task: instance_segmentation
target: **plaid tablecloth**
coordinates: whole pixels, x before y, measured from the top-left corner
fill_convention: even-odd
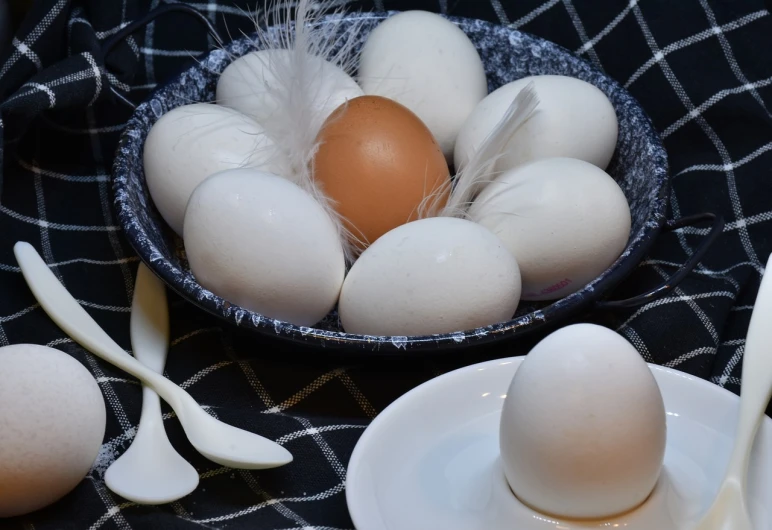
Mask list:
[[[93,373],[104,394],[109,416],[105,441],[95,467],[75,491],[48,508],[18,519],[0,520],[0,528],[72,529],[221,528],[334,530],[352,528],[344,497],[345,469],[355,443],[370,420],[403,392],[450,369],[482,360],[525,353],[535,339],[466,352],[447,358],[370,361],[294,352],[293,347],[232,328],[171,296],[172,342],[166,373],[221,419],[278,440],[295,454],[294,464],[276,470],[256,472],[227,469],[207,461],[191,448],[169,408],[165,424],[173,443],[200,471],[200,488],[182,501],[159,507],[138,506],[112,494],[103,483],[104,469],[130,445],[140,416],[140,384],[72,343],[46,316],[27,289],[11,252],[17,239],[32,243],[82,305],[129,352],[129,307],[138,259],[123,237],[112,210],[109,179],[113,152],[130,110],[112,91],[135,102],[214,45],[201,24],[183,15],[168,14],[121,44],[104,60],[100,45],[127,23],[159,4],[159,0],[37,0],[9,47],[0,54],[0,95],[2,115],[2,194],[0,198],[0,345],[23,343],[47,344],[73,355]],[[424,9],[500,22],[549,39],[575,51],[626,86],[650,114],[668,149],[672,173],[671,218],[709,211],[725,216],[725,231],[697,269],[670,295],[638,309],[581,317],[616,329],[632,342],[647,361],[681,369],[738,393],[745,336],[760,277],[772,246],[772,18],[762,0],[383,0],[349,3],[350,9]],[[690,228],[662,236],[649,257],[613,295],[620,298],[641,292],[671,274],[700,242],[708,229]],[[189,1],[225,34],[237,35],[253,27],[254,0]]]

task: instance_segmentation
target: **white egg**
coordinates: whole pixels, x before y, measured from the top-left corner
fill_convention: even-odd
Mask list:
[[[502,239],[505,245],[517,258],[523,281],[522,298],[528,300],[548,300],[560,298],[579,290],[603,272],[621,255],[628,241],[631,225],[631,216],[627,200],[617,183],[601,169],[584,161],[567,158],[550,158],[537,160],[517,167],[500,175],[487,185],[474,201],[469,210],[469,218],[486,227]]]
[[[251,167],[287,176],[289,165],[257,122],[234,110],[212,104],[198,103],[175,108],[163,115],[152,127],[145,141],[143,159],[145,176],[149,191],[155,205],[162,217],[177,234],[182,234],[185,207],[194,188],[208,176],[221,170],[244,167]]]
[[[58,350],[38,345],[20,344],[0,348],[0,518],[21,515],[37,510],[58,500],[77,486],[89,472],[99,453],[105,432],[106,418],[105,404],[99,386],[88,370],[74,358]]]
[[[607,328],[590,324],[578,324],[563,328],[546,337],[532,349],[516,372],[506,396],[501,416],[500,447],[506,476],[510,486],[519,499],[538,511],[555,516],[580,519],[605,518],[631,510],[641,504],[653,490],[661,472],[666,444],[666,415],[662,397],[654,376],[635,348],[621,336]]]
[[[520,275],[516,260],[493,234],[479,225],[462,219],[436,217],[412,222],[398,227],[383,235],[365,250],[349,271],[341,292],[339,312],[343,328],[349,333],[403,336],[433,334],[467,330],[509,320],[515,314],[520,294]]]
[[[316,324],[332,309],[337,301],[345,273],[345,260],[338,229],[322,206],[309,194],[293,183],[281,177],[249,169],[223,171],[209,177],[195,189],[186,210],[183,235],[186,252],[192,273],[201,285],[229,302],[269,317],[304,326]]]
[[[291,72],[290,51],[282,48],[252,52],[233,61],[221,74],[217,84],[216,97],[218,104],[233,108],[251,117],[262,124],[266,124],[283,112],[276,98],[277,91],[288,89],[278,82],[276,73],[280,74],[279,78],[284,78],[286,74]],[[312,103],[311,108],[316,114],[312,126],[316,129],[310,137],[315,137],[322,124],[332,112],[346,101],[363,95],[363,91],[354,79],[342,69],[318,56],[306,55],[306,64],[304,70],[308,75],[309,85],[305,88],[309,93]]]
[[[527,77],[505,85],[497,89],[480,102],[462,126],[455,145],[454,160],[457,168],[463,166],[501,119],[516,96],[525,87],[532,81],[539,100],[537,109],[527,122],[514,134],[508,144],[508,148],[496,165],[497,171],[503,171],[532,160],[549,157],[568,157],[584,160],[606,170],[614,152],[618,134],[618,125],[615,110],[606,95],[594,85],[572,77],[552,75]]]
[[[475,46],[460,28],[440,15],[423,11],[407,11],[391,17],[382,22],[371,32],[360,54],[359,81],[366,94],[383,96],[395,100],[413,111],[428,127],[440,145],[448,161],[452,162],[455,142],[460,129],[475,107],[488,93],[485,69]]]

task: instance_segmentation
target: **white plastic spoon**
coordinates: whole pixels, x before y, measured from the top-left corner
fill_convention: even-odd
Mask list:
[[[226,424],[208,415],[187,392],[161,375],[146,367],[127,353],[106,334],[64,287],[50,270],[34,248],[26,242],[18,242],[14,247],[15,256],[27,283],[35,297],[52,320],[73,339],[87,349],[108,362],[136,377],[162,397],[174,410],[191,444],[205,457],[224,466],[245,469],[261,469],[278,467],[292,462],[292,454],[281,446],[261,436]]]
[[[107,488],[124,498],[139,504],[163,504],[176,501],[192,492],[198,486],[199,476],[195,468],[179,455],[170,443],[164,428],[159,396],[148,386],[143,386],[141,416],[136,434],[130,446],[106,471],[104,478]],[[158,373],[162,373],[167,357],[169,338],[169,317],[165,286],[144,264],[140,264],[137,273],[132,306],[130,330],[132,347],[135,358],[149,368]]]
[[[745,497],[746,482],[750,456],[756,434],[772,395],[772,270],[772,256],[770,256],[765,273],[762,278],[750,322],[745,344],[743,360],[740,411],[734,446],[724,480],[712,505],[693,530],[755,530],[748,513]]]

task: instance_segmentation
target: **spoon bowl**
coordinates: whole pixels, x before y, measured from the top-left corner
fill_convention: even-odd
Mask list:
[[[129,448],[110,466],[105,474],[105,483],[109,489],[120,496],[138,504],[163,504],[176,501],[195,490],[199,482],[199,474],[170,444],[160,423],[151,423],[141,427]],[[153,392],[149,388],[142,393]]]
[[[142,409],[137,433],[129,448],[105,472],[105,483],[109,489],[127,499],[140,504],[162,504],[175,501],[189,494],[198,486],[199,478],[197,471],[173,449],[169,441],[164,428],[159,396],[151,389],[144,386],[142,392]],[[130,331],[133,352],[136,359],[155,372],[162,373],[166,362],[169,340],[169,317],[165,286],[146,266],[140,264],[137,273],[132,306]]]
[[[183,399],[189,399],[192,403],[185,407],[180,407],[178,413],[187,437],[196,450],[208,459],[227,467],[243,469],[264,469],[282,466],[293,460],[291,454],[283,447],[268,439],[250,432],[224,423],[210,415],[188,396]]]

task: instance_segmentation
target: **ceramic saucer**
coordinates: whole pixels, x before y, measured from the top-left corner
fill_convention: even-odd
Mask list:
[[[710,504],[722,478],[731,451],[740,399],[730,392],[708,382],[668,368],[650,366],[664,397],[667,414],[668,439],[663,474],[650,498],[636,510],[609,520],[573,522],[542,515],[521,504],[509,489],[499,459],[498,439],[500,414],[505,394],[522,358],[509,358],[466,367],[435,378],[405,394],[382,412],[363,433],[349,462],[346,494],[349,510],[357,530],[569,530],[589,528],[624,528],[628,530],[687,530]],[[772,420],[764,418],[751,459],[748,493],[751,516],[758,530],[772,530]]]

